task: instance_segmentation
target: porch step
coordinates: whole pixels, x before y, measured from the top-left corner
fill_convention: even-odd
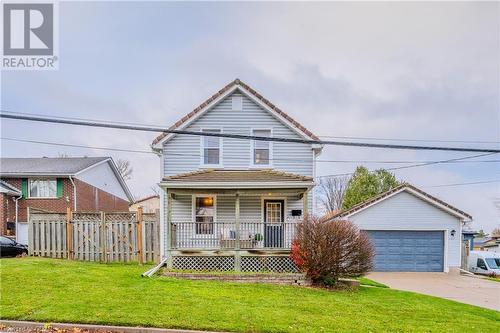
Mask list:
[[[294,273],[272,274],[274,273],[230,273],[208,272],[186,272],[170,271],[165,268],[163,275],[165,276],[193,280],[202,280],[219,281],[245,283],[266,283],[282,285],[289,285],[306,286],[311,285],[310,281],[306,279],[304,274]]]

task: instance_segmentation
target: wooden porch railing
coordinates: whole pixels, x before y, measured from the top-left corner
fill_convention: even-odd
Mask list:
[[[295,233],[297,222],[293,221],[278,223],[252,222],[239,221],[239,223],[233,222],[204,222],[182,221],[173,221],[170,227],[170,244],[172,250],[192,249],[211,250],[237,250],[260,249],[290,249]]]

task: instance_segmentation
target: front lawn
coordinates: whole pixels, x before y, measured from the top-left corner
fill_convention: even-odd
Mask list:
[[[179,280],[171,278],[156,277],[151,279],[139,277],[147,268],[134,265],[84,263],[49,259],[24,258],[0,260],[1,295],[0,308],[2,319],[30,320],[53,322],[94,323],[104,324],[253,332],[414,332],[500,332],[500,318],[498,312],[442,299],[389,289],[363,287],[357,292],[334,292],[300,287]]]

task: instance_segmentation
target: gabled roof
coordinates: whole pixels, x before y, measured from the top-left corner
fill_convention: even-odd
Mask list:
[[[288,125],[292,127],[306,138],[319,141],[320,139],[310,131],[272,103],[248,85],[238,79],[235,79],[202,103],[192,111],[179,120],[169,128],[171,130],[178,129],[185,125],[202,114],[206,110],[217,104],[222,99],[237,89],[246,95],[253,97],[259,103]],[[167,133],[162,133],[152,142],[152,146],[156,146],[167,138],[170,135]]]
[[[43,176],[44,175],[68,175],[74,175],[100,162],[110,159],[110,157],[70,157],[66,158],[0,158],[0,175],[5,177],[10,176],[37,175]]]
[[[5,178],[24,177],[64,177],[77,176],[92,168],[104,163],[108,163],[130,202],[134,200],[133,196],[111,157],[80,157],[50,158],[44,157],[42,158],[0,158],[0,176]]]
[[[132,204],[135,204],[143,202],[154,198],[158,199],[160,198],[159,195],[154,194],[154,195],[147,196],[139,199],[133,202]]]
[[[350,216],[393,196],[401,192],[406,191],[435,206],[451,214],[464,220],[472,220],[472,216],[461,210],[429,194],[408,183],[403,183],[403,184],[371,198],[347,210],[345,210],[329,216],[325,220],[337,219]]]
[[[4,181],[0,180],[0,193],[4,193],[8,195],[12,195],[19,196],[23,193],[21,191],[10,184]]]
[[[207,188],[256,188],[269,186],[275,188],[297,188],[312,187],[314,182],[312,177],[305,176],[289,173],[266,169],[267,170],[220,170],[209,169],[176,175],[163,178],[161,184],[170,187],[187,187],[194,188],[198,187]]]

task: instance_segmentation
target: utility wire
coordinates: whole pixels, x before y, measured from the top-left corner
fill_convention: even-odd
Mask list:
[[[318,137],[323,138],[347,139],[352,140],[364,140],[387,141],[396,141],[419,142],[437,142],[446,143],[444,142],[453,143],[480,143],[484,144],[489,143],[496,144],[500,144],[500,141],[491,141],[471,140],[473,141],[465,140],[450,140],[428,139],[420,139],[398,138],[390,138],[368,137],[342,136],[318,135]],[[135,125],[137,124],[132,122],[114,121],[107,121],[94,119],[73,117],[69,117],[55,116],[40,114],[20,112],[14,112],[6,110],[0,110],[2,112],[21,115],[28,115],[46,117],[57,119],[74,120],[97,121],[113,124],[118,124]],[[145,126],[153,127],[156,125],[148,124],[142,124]]]
[[[113,124],[104,122],[70,119],[58,119],[51,117],[46,117],[22,115],[12,113],[8,114],[4,111],[0,114],[0,118],[52,123],[94,127],[122,129],[152,132],[159,132],[173,134],[218,137],[262,141],[296,143],[326,145],[330,145],[358,147],[392,149],[421,150],[449,151],[466,152],[500,153],[500,149],[474,148],[456,147],[422,146],[407,145],[387,144],[382,144],[363,142],[348,142],[325,140],[315,140],[275,137],[265,137],[223,133],[203,132],[199,132],[183,130],[174,130],[166,128],[118,124]]]
[[[377,164],[405,164],[414,163],[427,165],[433,163],[498,163],[500,160],[480,160],[472,161],[461,159],[450,159],[452,160],[430,161],[390,161],[368,160],[316,160],[316,162],[331,163],[344,163]],[[7,137],[1,137],[0,139],[2,140],[26,143],[41,144],[57,146],[83,148],[90,149],[103,150],[149,154],[155,154],[152,150],[140,150],[117,148],[94,146],[62,143],[34,140],[13,138]],[[181,156],[201,158],[202,154],[174,153],[165,153],[166,157],[173,156]],[[303,160],[291,158],[270,158],[269,161],[288,161],[310,163],[310,160]],[[247,160],[249,158],[233,156],[227,156],[223,159],[238,160]],[[483,156],[483,153],[478,156],[472,156],[466,158],[473,158]]]
[[[464,183],[445,184],[435,185],[421,186],[423,187],[434,188],[445,187],[458,186],[473,185],[480,184],[493,183],[500,182],[500,179],[496,179],[498,180],[489,180],[472,182]]]
[[[330,138],[343,139],[364,140],[387,141],[395,141],[418,142],[429,142],[452,143],[469,143],[492,144],[500,144],[500,141],[485,141],[475,140],[471,141],[467,140],[444,140],[434,139],[430,140],[426,139],[419,139],[397,138],[390,138],[370,137],[366,137],[344,136],[337,136],[319,135],[320,138]]]
[[[434,161],[423,163],[419,163],[411,165],[405,166],[395,167],[389,168],[385,168],[385,170],[389,171],[393,171],[397,170],[417,167],[430,165],[437,164],[454,162],[478,157],[486,156],[495,154],[497,153],[488,153],[484,154],[481,154],[469,156],[438,161]],[[350,176],[354,174],[354,172],[350,172],[352,173],[347,173],[327,175],[317,176],[315,177],[320,179],[323,178],[328,178],[341,177]],[[377,170],[369,170],[369,172],[373,172]]]

